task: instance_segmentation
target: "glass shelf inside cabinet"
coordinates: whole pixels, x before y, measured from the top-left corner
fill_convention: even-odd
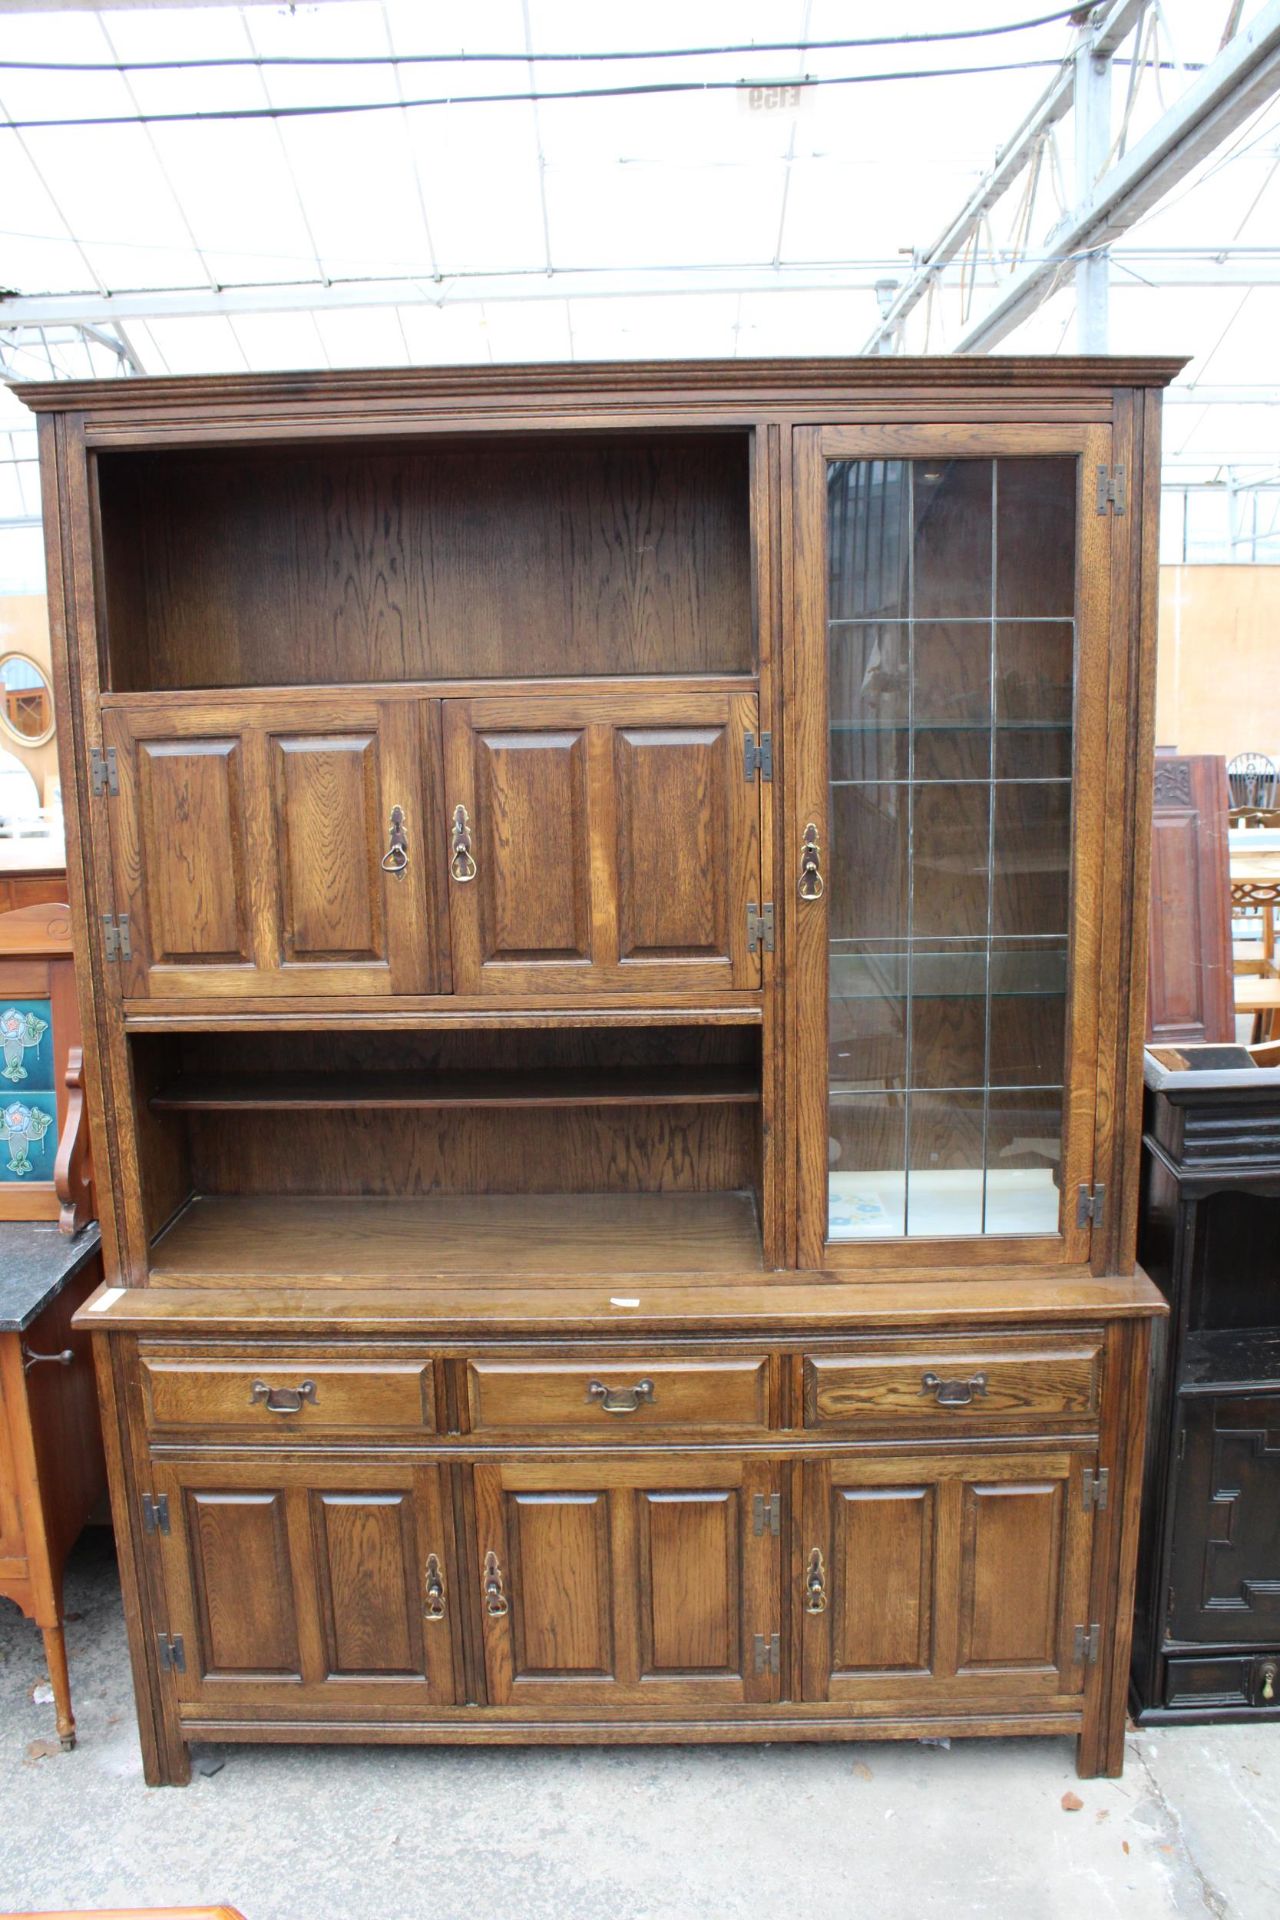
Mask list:
[[[1075,678],[1075,460],[1058,456],[834,463],[829,468],[828,672],[831,857],[829,901],[828,1228],[831,1241],[1053,1234],[1059,1229],[1065,1066]]]

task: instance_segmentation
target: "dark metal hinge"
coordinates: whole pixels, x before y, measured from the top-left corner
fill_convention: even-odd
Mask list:
[[[758,741],[754,733],[748,732],[744,734],[744,779],[750,783],[759,775],[764,782],[773,782],[773,753],[771,732],[765,731],[760,734]]]
[[[1096,500],[1096,510],[1099,515],[1106,515],[1109,506],[1115,515],[1123,515],[1126,510],[1126,470],[1122,464],[1111,468],[1100,465],[1097,469]]]
[[[104,934],[104,952],[106,960],[129,960],[132,954],[128,914],[118,916],[102,915]]]
[[[1076,1221],[1077,1227],[1084,1227],[1091,1224],[1100,1227],[1103,1223],[1106,1188],[1103,1182],[1092,1188],[1083,1184],[1078,1187]]]
[[[774,1537],[779,1537],[781,1528],[781,1500],[779,1492],[773,1492],[768,1495],[757,1493],[753,1496],[753,1530],[756,1537],[762,1537],[767,1529]]]
[[[765,1636],[758,1634],[754,1635],[754,1670],[756,1674],[768,1673],[776,1675],[780,1672],[780,1634],[774,1633],[766,1640]]]
[[[1108,1508],[1110,1468],[1101,1468],[1096,1470],[1086,1468],[1083,1473],[1082,1482],[1082,1503],[1084,1511],[1104,1511]]]
[[[157,1640],[160,1666],[163,1671],[185,1673],[186,1667],[184,1642],[182,1636],[159,1634]]]
[[[1100,1644],[1100,1623],[1094,1623],[1087,1628],[1083,1625],[1077,1625],[1074,1634],[1074,1660],[1077,1665],[1096,1664],[1099,1656]]]
[[[168,1496],[164,1494],[157,1495],[143,1494],[141,1498],[141,1504],[144,1533],[170,1535],[171,1528]]]
[[[747,907],[747,952],[753,954],[760,950],[761,943],[767,952],[775,952],[775,912],[773,903],[766,903],[759,909],[756,902],[750,901]]]
[[[93,794],[98,797],[106,793],[112,796],[119,795],[119,783],[116,748],[106,749],[105,754],[97,748],[92,748],[90,756],[91,784]]]

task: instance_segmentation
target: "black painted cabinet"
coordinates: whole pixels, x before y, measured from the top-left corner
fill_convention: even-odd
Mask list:
[[[1280,1716],[1280,1069],[1259,1067],[1245,1048],[1186,1047],[1148,1050],[1140,1257],[1171,1303],[1153,1374],[1153,1423],[1145,1495],[1132,1682],[1134,1713],[1142,1724]]]

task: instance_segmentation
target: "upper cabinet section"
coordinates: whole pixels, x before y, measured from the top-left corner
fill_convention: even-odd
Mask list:
[[[109,452],[97,456],[102,585],[100,623],[104,692],[594,676],[749,674],[755,670],[748,433],[739,431],[481,435],[430,441],[329,441],[303,445]]]

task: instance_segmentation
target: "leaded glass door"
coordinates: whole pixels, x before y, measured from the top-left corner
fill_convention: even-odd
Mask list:
[[[1107,615],[1111,520],[1097,515],[1087,487],[1110,454],[1105,428],[946,427],[807,429],[797,433],[797,670],[790,736],[795,768],[791,851],[796,964],[792,973],[802,1264],[912,1264],[937,1255],[964,1263],[1087,1259],[1090,1233],[1078,1191],[1091,1183],[1096,1092],[1100,852],[1106,754]]]

